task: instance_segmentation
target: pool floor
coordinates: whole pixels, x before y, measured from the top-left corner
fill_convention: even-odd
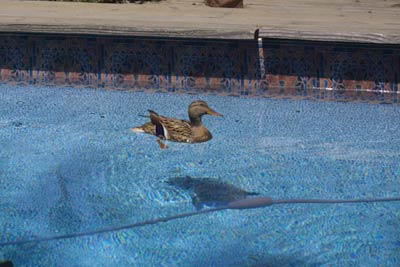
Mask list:
[[[86,89],[16,86],[2,84],[0,90],[0,242],[82,232],[134,223],[195,210],[189,193],[167,184],[167,180],[175,177],[214,178],[245,190],[277,198],[311,198],[344,199],[400,196],[400,107],[395,105],[381,105],[258,98],[245,98],[198,95],[156,94]],[[130,229],[83,237],[17,245],[0,246],[0,260],[12,260],[16,266],[400,266],[400,202],[382,203],[340,204],[327,205],[313,204],[282,205],[250,210],[227,210]],[[153,135],[131,133],[129,129],[149,120],[141,116],[151,109],[170,117],[187,118],[187,106],[196,99],[204,100],[224,117],[204,116],[203,121],[213,135],[213,139],[207,143],[191,144],[167,142],[169,149],[160,149]]]

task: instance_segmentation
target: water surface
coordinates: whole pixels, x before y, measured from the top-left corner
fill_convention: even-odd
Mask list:
[[[390,105],[225,97],[208,95],[186,95],[154,94],[67,88],[28,87],[0,85],[0,217],[1,241],[74,233],[138,222],[195,210],[189,193],[170,186],[165,181],[173,177],[184,176],[220,179],[244,190],[278,198],[346,198],[391,197],[400,195],[400,106]],[[14,246],[0,246],[0,259],[12,259],[16,266],[398,266],[400,260],[400,203],[386,203],[322,205],[283,205],[251,210],[227,210],[139,228],[86,237]],[[151,109],[168,116],[187,118],[187,105],[201,98],[225,117],[204,117],[204,122],[214,136],[211,141],[194,145],[169,142],[169,149],[161,150],[154,136],[131,133],[128,128],[144,123],[147,119],[139,116]]]

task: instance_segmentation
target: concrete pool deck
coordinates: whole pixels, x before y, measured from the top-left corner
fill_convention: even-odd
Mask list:
[[[326,0],[290,0],[286,1],[270,0],[245,0],[243,9],[212,8],[205,6],[202,0],[167,0],[159,2],[139,4],[104,4],[13,0],[2,0],[0,6],[0,32],[82,34],[168,37],[234,39],[253,39],[256,28],[260,30],[260,37],[321,41],[353,42],[383,44],[400,44],[400,2],[396,0],[340,0],[336,1]]]

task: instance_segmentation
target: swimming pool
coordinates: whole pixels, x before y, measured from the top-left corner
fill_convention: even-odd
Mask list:
[[[359,198],[400,196],[400,107],[395,105],[374,105],[362,103],[319,102],[303,100],[225,97],[209,95],[179,95],[80,89],[0,85],[0,176],[1,242],[81,232],[133,223],[195,210],[189,193],[165,182],[173,177],[215,178],[245,190],[278,198]],[[284,205],[248,210],[227,210],[131,229],[83,237],[0,247],[0,260],[9,259],[19,266],[400,266],[400,202],[325,205]],[[154,136],[131,133],[130,128],[144,123],[147,119],[140,116],[151,109],[168,116],[186,118],[189,102],[201,98],[225,117],[204,117],[204,123],[214,136],[210,142],[196,144],[168,143],[169,149],[160,149]]]

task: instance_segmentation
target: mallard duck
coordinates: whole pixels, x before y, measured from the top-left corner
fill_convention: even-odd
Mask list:
[[[202,122],[202,116],[206,114],[214,116],[221,116],[223,115],[211,109],[205,101],[198,100],[193,102],[189,105],[188,112],[190,121],[166,117],[158,114],[152,110],[148,110],[150,114],[150,122],[143,124],[142,126],[131,128],[132,132],[142,132],[154,135],[159,137],[158,142],[161,148],[166,148],[167,146],[160,141],[163,140],[190,143],[204,142],[211,139],[212,135]]]

